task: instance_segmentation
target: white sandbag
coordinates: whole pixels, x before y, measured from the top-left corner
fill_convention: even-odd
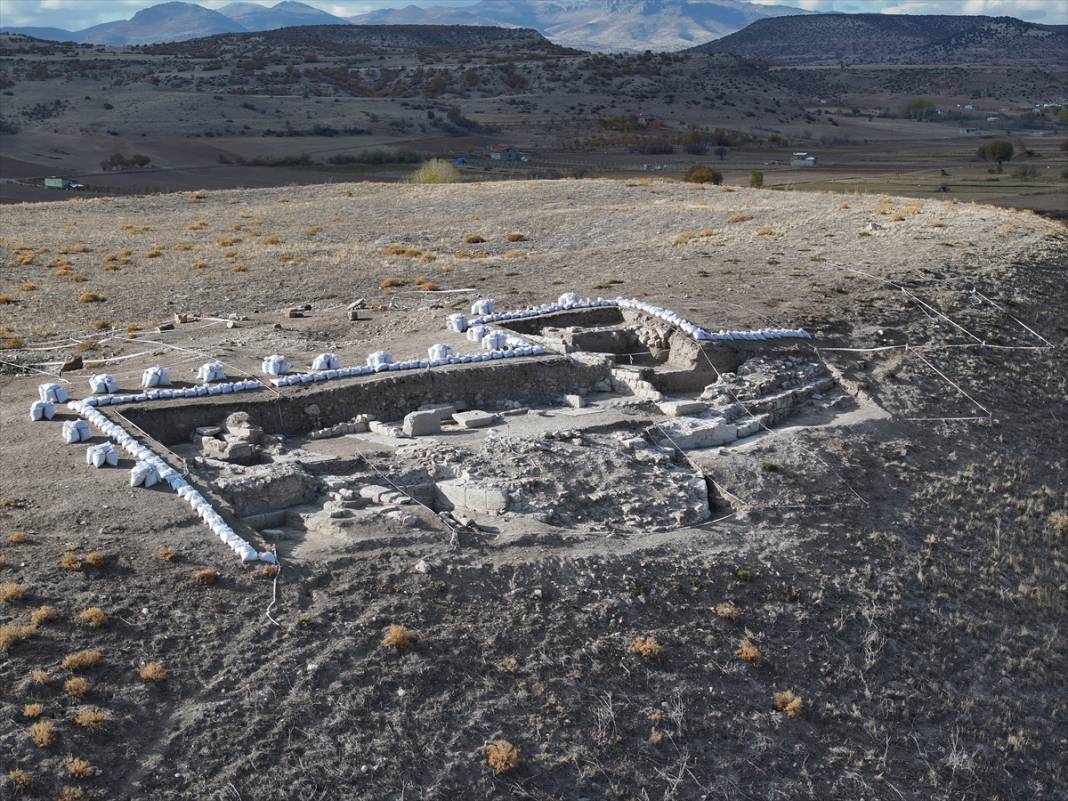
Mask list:
[[[261,370],[264,374],[277,376],[287,374],[290,368],[288,362],[284,356],[278,354],[274,354],[264,358],[261,366]]]
[[[104,373],[90,376],[89,381],[92,392],[96,394],[108,394],[117,392],[119,388],[118,384],[112,375]]]
[[[376,369],[394,363],[394,358],[390,353],[383,351],[376,351],[368,356],[366,362],[368,366]]]
[[[499,331],[491,331],[482,338],[481,345],[484,350],[497,350],[503,348],[508,339],[507,335]]]
[[[453,349],[449,344],[439,343],[431,346],[428,351],[429,358],[431,362],[443,360],[445,359],[453,353]]]
[[[225,367],[220,361],[214,361],[203,364],[199,369],[197,375],[198,380],[205,384],[216,381],[223,380],[226,376]]]
[[[467,318],[465,315],[458,313],[448,315],[447,320],[447,329],[460,333],[461,333],[467,329]]]
[[[487,299],[481,299],[473,303],[471,307],[471,314],[474,316],[478,316],[492,314],[496,309],[496,304],[495,300],[486,298]]]
[[[65,388],[61,384],[53,383],[45,383],[38,386],[39,399],[43,401],[54,403],[66,403],[68,400],[68,394]]]
[[[312,370],[321,371],[333,369],[335,370],[340,367],[340,362],[337,356],[331,353],[322,353],[315,358],[312,364]]]
[[[91,439],[92,435],[91,431],[87,423],[83,420],[71,420],[63,422],[62,433],[64,439],[67,444],[74,444]]]
[[[484,325],[476,325],[469,328],[466,333],[467,339],[473,342],[481,342],[482,338],[489,332],[489,328]]]
[[[574,292],[567,292],[558,297],[558,306],[572,307],[580,303],[580,298],[578,294]]]
[[[55,408],[52,402],[41,400],[31,403],[30,417],[31,421],[53,420],[55,412]]]
[[[113,445],[109,442],[105,442],[97,445],[91,446],[87,449],[86,456],[87,465],[97,468],[101,468],[105,466],[118,466],[118,454]]]
[[[147,488],[153,486],[158,483],[160,479],[158,472],[154,466],[146,462],[138,462],[132,469],[130,475],[130,486],[135,487],[142,486]]]
[[[144,388],[151,388],[170,385],[171,381],[169,371],[159,365],[155,365],[146,369],[142,375],[141,386]]]

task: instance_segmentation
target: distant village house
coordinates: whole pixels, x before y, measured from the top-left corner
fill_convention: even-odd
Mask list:
[[[508,145],[498,144],[491,147],[490,157],[494,160],[513,161],[520,160],[521,155],[517,149]]]
[[[817,163],[817,157],[806,152],[797,152],[793,154],[790,162],[790,166],[797,167],[814,167]]]

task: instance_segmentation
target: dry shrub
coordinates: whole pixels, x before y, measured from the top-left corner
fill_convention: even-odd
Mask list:
[[[231,247],[243,241],[238,237],[233,237],[231,238],[221,238],[216,240],[216,244],[221,247]]]
[[[191,201],[200,201],[206,199],[207,195],[205,190],[198,190],[191,192],[189,196]]]
[[[278,565],[272,564],[265,564],[260,566],[257,572],[260,577],[273,579],[279,572],[279,568]]]
[[[431,159],[423,164],[409,176],[409,182],[416,184],[439,184],[460,182],[461,178],[459,169],[449,161],[438,159]]]
[[[192,269],[204,269],[209,266],[207,261],[203,260],[195,260],[192,264]]]
[[[320,233],[322,229],[320,226],[312,226],[305,230],[306,235],[310,237],[314,237]]]
[[[77,554],[68,551],[64,553],[61,559],[61,567],[66,570],[71,571],[78,571],[82,569],[82,563]]]
[[[695,239],[700,238],[707,238],[714,235],[715,231],[710,228],[706,228],[693,232],[685,232],[676,236],[672,243],[675,245],[681,245],[686,244]]]
[[[440,291],[441,287],[424,276],[420,276],[416,280],[415,284],[425,291]]]
[[[208,223],[204,221],[196,221],[188,226],[188,230],[193,231],[198,231],[208,227]]]
[[[29,730],[30,737],[36,746],[40,748],[45,748],[49,746],[54,742],[56,734],[56,729],[55,724],[50,721],[38,721],[31,726]]]
[[[16,303],[18,301],[13,296],[6,294],[0,294],[0,305],[7,305]]]
[[[121,225],[120,229],[125,233],[132,235],[134,235],[146,233],[152,230],[150,226],[144,225],[128,224]]]
[[[147,682],[160,682],[165,680],[167,676],[167,671],[164,665],[159,662],[149,662],[142,667],[139,671],[139,676],[142,681]]]
[[[728,216],[727,221],[729,223],[738,223],[748,221],[753,219],[753,215],[743,212],[736,212]]]
[[[79,353],[84,353],[93,351],[99,348],[99,344],[96,340],[88,339],[80,341],[75,345],[74,350]]]
[[[25,531],[14,531],[9,534],[7,539],[8,543],[13,545],[25,543],[29,541],[29,537]]]
[[[1068,535],[1068,512],[1053,512],[1048,518],[1050,524],[1056,532],[1062,535]]]
[[[248,271],[248,267],[243,264],[238,264],[233,267],[231,271],[237,273],[244,273]]]
[[[64,766],[70,776],[78,778],[90,778],[96,774],[96,769],[91,763],[84,759],[68,755],[64,763]]]
[[[91,686],[89,681],[84,678],[79,676],[75,676],[67,680],[64,684],[63,690],[65,694],[73,698],[81,698],[88,692]]]
[[[159,550],[159,556],[166,561],[171,562],[175,562],[178,558],[178,554],[177,550],[169,546],[162,546]]]
[[[936,219],[929,222],[929,227],[936,228],[945,228],[946,226],[942,220]]]
[[[11,648],[16,644],[32,637],[36,634],[36,627],[28,625],[9,624],[0,626],[0,650],[5,651]]]
[[[10,783],[21,790],[29,789],[33,783],[33,778],[31,774],[20,768],[15,768],[7,772],[7,778]]]
[[[282,240],[277,236],[272,235],[265,237],[261,240],[266,245],[278,245],[282,244]]]
[[[422,263],[427,263],[435,261],[437,257],[434,253],[429,253],[423,252],[419,257],[419,261]]]
[[[519,752],[513,744],[504,739],[490,742],[484,747],[484,751],[487,763],[497,776],[511,772],[519,765]]]
[[[762,226],[757,230],[757,235],[762,236],[779,236],[778,232],[774,229],[768,226]]]
[[[31,622],[35,625],[41,625],[56,620],[59,616],[59,610],[53,606],[42,606],[31,612]]]
[[[465,244],[478,244],[485,243],[487,240],[481,236],[476,234],[471,234],[473,235],[468,235],[465,239]]]
[[[385,255],[404,256],[411,258],[419,258],[424,255],[422,250],[410,246],[399,244],[391,244],[384,249]]]
[[[518,232],[510,232],[506,237],[508,242],[518,242],[527,241],[527,237],[525,234]]]
[[[179,251],[190,251],[193,249],[193,245],[189,243],[178,243],[174,245],[174,250]]]
[[[204,568],[194,572],[193,579],[196,583],[207,586],[213,585],[218,581],[219,575],[218,571],[212,568]]]
[[[89,649],[67,655],[61,662],[61,667],[65,670],[73,672],[88,669],[94,667],[100,663],[102,656],[98,650],[93,649]]]
[[[106,710],[96,706],[86,706],[79,709],[74,715],[72,719],[75,724],[83,728],[90,729],[96,728],[108,720],[109,716]]]
[[[84,304],[100,302],[104,302],[106,298],[98,293],[92,292],[85,292],[80,295],[78,299],[78,303]]]
[[[635,637],[630,644],[629,651],[634,654],[638,655],[644,659],[658,659],[662,656],[664,649],[654,635],[643,636]]]
[[[403,279],[395,277],[391,277],[383,280],[380,284],[380,289],[387,289],[406,286],[408,282]]]
[[[34,291],[38,289],[37,285],[30,282],[25,282],[20,285],[20,291],[27,292]]]
[[[0,350],[5,350],[18,349],[24,347],[25,343],[23,339],[16,337],[4,337],[0,342]]]
[[[228,250],[223,253],[224,258],[231,259],[236,259],[239,255],[238,251]]]
[[[519,667],[519,662],[515,657],[510,656],[501,660],[497,665],[500,670],[507,673],[514,673]]]
[[[86,277],[80,274],[74,273],[76,274],[69,275],[67,279],[69,282],[76,283],[83,283],[89,281]]]
[[[24,706],[22,714],[25,718],[33,720],[41,716],[44,710],[44,706],[39,703],[31,703]]]
[[[148,250],[144,254],[146,258],[157,258],[163,255],[163,250],[158,245]]]
[[[740,610],[732,602],[721,602],[715,607],[715,611],[718,617],[724,620],[735,622],[740,618]]]
[[[403,625],[395,624],[391,624],[388,629],[381,642],[383,647],[392,648],[398,651],[404,652],[412,649],[417,638],[415,632]]]
[[[49,674],[44,669],[36,669],[30,672],[30,680],[37,685],[44,686],[48,685],[51,681]]]
[[[25,595],[26,589],[24,585],[17,583],[10,583],[0,586],[0,602],[9,603],[22,599]]]
[[[68,785],[62,786],[57,794],[55,801],[87,801],[88,797],[82,788]]]
[[[736,656],[743,661],[758,666],[762,665],[765,661],[765,657],[756,644],[752,642],[749,638],[745,638],[740,644],[736,652]]]
[[[19,254],[16,258],[18,264],[25,266],[33,263],[35,259],[36,254],[31,251]]]
[[[100,569],[106,565],[107,557],[101,551],[93,551],[85,556],[85,563],[94,568]]]
[[[802,699],[790,690],[773,693],[773,704],[775,709],[784,713],[790,718],[796,718],[802,713]]]
[[[79,620],[86,625],[93,628],[100,628],[106,625],[107,621],[107,617],[103,610],[98,607],[90,607],[79,613]]]

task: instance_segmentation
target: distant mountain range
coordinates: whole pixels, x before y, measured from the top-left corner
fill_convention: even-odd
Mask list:
[[[729,53],[748,59],[784,65],[891,64],[910,65],[933,64],[1005,64],[1068,65],[1068,26],[1031,23],[1007,17],[930,15],[823,14],[815,16],[787,17],[761,20],[738,32],[693,48],[692,52]]]
[[[37,27],[0,27],[0,31],[18,33],[51,40],[120,46],[184,40],[228,33],[263,31],[284,27],[314,25],[467,25],[533,28],[557,44],[586,50],[607,51],[679,50],[738,31],[757,20],[778,15],[808,14],[802,10],[785,6],[760,5],[739,0],[484,0],[465,6],[423,8],[415,5],[394,9],[384,9],[346,19],[294,0],[284,0],[271,7],[249,2],[233,2],[216,11],[188,2],[167,2],[141,10],[130,19],[104,23],[79,31]]]

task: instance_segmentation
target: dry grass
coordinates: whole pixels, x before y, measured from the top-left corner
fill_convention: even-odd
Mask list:
[[[631,642],[629,648],[630,653],[638,655],[644,659],[651,660],[659,659],[663,654],[664,648],[653,635],[635,637]]]
[[[156,245],[148,250],[144,254],[146,258],[160,258],[163,254],[163,250],[160,245]]]
[[[151,226],[145,225],[129,224],[120,225],[120,230],[129,235],[137,235],[149,232],[152,230]]]
[[[206,199],[208,195],[205,190],[196,190],[191,192],[189,197],[191,201],[200,201]]]
[[[740,611],[737,606],[730,602],[723,602],[716,605],[715,612],[720,619],[726,620],[732,622],[736,622],[740,617]]]
[[[33,782],[32,774],[20,768],[15,768],[7,772],[7,779],[12,785],[21,790],[27,790],[32,786]]]
[[[772,228],[768,226],[761,226],[757,231],[757,236],[778,236],[779,232]]]
[[[314,237],[318,235],[323,229],[319,226],[315,225],[310,227],[306,229],[305,234],[309,237]]]
[[[61,787],[56,796],[55,801],[87,801],[88,797],[82,788],[68,785],[65,785]]]
[[[244,241],[238,237],[233,237],[231,238],[221,238],[216,240],[216,244],[221,247],[231,247]]]
[[[506,238],[508,242],[520,242],[527,241],[528,237],[524,234],[519,232],[509,232]]]
[[[86,625],[92,628],[101,628],[107,624],[107,617],[103,610],[98,607],[89,607],[82,611],[78,616],[79,620]]]
[[[33,683],[42,686],[46,686],[51,683],[51,678],[47,672],[47,671],[40,669],[34,669],[30,674],[30,678]]]
[[[9,544],[16,545],[25,543],[29,541],[29,537],[27,533],[23,531],[14,531],[9,534],[7,540]]]
[[[25,343],[23,339],[16,337],[6,337],[0,340],[0,350],[6,350],[19,349],[24,347]]]
[[[17,583],[8,583],[0,586],[0,602],[5,603],[9,603],[20,600],[26,595],[26,589],[24,585]]]
[[[91,686],[90,682],[86,679],[79,676],[75,676],[65,681],[63,689],[64,693],[72,698],[81,698],[90,690]]]
[[[1048,519],[1050,524],[1057,533],[1061,535],[1068,536],[1068,512],[1055,512],[1050,515]]]
[[[20,285],[20,291],[25,292],[29,292],[38,290],[38,286],[30,282],[25,282]]]
[[[736,212],[728,216],[727,223],[738,223],[748,221],[753,219],[753,215],[743,212]]]
[[[90,352],[98,349],[99,344],[96,340],[89,339],[78,342],[74,348],[75,352],[82,353]]]
[[[194,572],[193,579],[196,583],[207,586],[213,585],[219,580],[219,572],[213,568],[204,568]]]
[[[61,661],[61,667],[65,670],[72,672],[84,670],[97,666],[102,661],[102,655],[98,650],[92,649],[87,649],[68,655]]]
[[[256,573],[263,578],[273,578],[278,574],[279,570],[278,565],[270,564],[265,564],[260,566]]]
[[[520,760],[518,751],[514,745],[508,741],[503,739],[493,741],[484,746],[484,752],[487,763],[496,775],[502,775],[510,772],[518,766]]]
[[[277,236],[272,235],[265,237],[261,240],[266,245],[278,245],[282,244],[282,240]]]
[[[6,305],[13,304],[17,302],[16,298],[10,295],[6,294],[0,294],[0,305]]]
[[[38,748],[47,748],[53,743],[56,737],[56,729],[55,724],[50,721],[39,721],[30,726],[29,733],[31,739]]]
[[[80,295],[77,302],[84,304],[102,302],[106,301],[105,297],[95,292],[85,292]]]
[[[707,238],[714,235],[715,231],[710,228],[705,228],[700,230],[692,232],[685,232],[678,235],[673,239],[673,244],[677,246],[686,244],[698,238]]]
[[[501,660],[497,665],[498,669],[507,673],[513,673],[517,671],[519,667],[519,662],[515,657],[509,656]]]
[[[64,767],[70,776],[78,778],[91,778],[97,773],[96,769],[91,763],[84,759],[68,755],[64,763]]]
[[[32,720],[34,720],[40,717],[44,710],[44,706],[39,703],[31,703],[24,705],[22,713],[23,717]]]
[[[395,624],[391,624],[388,629],[381,642],[382,647],[392,648],[403,653],[413,648],[417,638],[416,633],[412,630],[403,625]]]
[[[467,236],[464,240],[466,244],[478,244],[485,243],[487,240],[481,236],[476,234],[472,234]]]
[[[802,713],[802,699],[790,690],[773,693],[773,705],[775,709],[784,713],[788,718],[796,718]]]
[[[159,550],[159,556],[166,561],[171,562],[177,561],[178,557],[178,551],[172,547],[166,546],[162,546]]]
[[[82,569],[82,562],[77,554],[68,551],[64,553],[61,559],[61,566],[64,570],[73,571],[78,571]]]
[[[84,560],[86,564],[94,568],[99,569],[103,568],[107,562],[107,558],[105,554],[99,551],[92,551],[86,555]]]
[[[765,661],[765,657],[756,644],[752,642],[748,637],[740,643],[735,655],[742,661],[758,666],[762,665]]]
[[[142,681],[147,682],[159,682],[164,681],[167,677],[167,671],[164,665],[159,662],[149,662],[142,667],[139,671],[139,676]]]
[[[189,243],[183,243],[182,242],[174,244],[174,251],[180,251],[185,252],[193,250],[193,245]]]
[[[441,287],[437,284],[424,276],[420,276],[415,281],[416,285],[425,291],[440,291]]]
[[[197,231],[202,230],[208,227],[208,223],[204,221],[196,221],[188,226],[188,230],[193,231]]]
[[[89,729],[93,729],[97,728],[109,719],[108,711],[96,706],[85,706],[76,711],[72,719],[75,724],[83,728]]]
[[[195,260],[191,265],[193,269],[204,269],[209,266],[208,262],[204,260]]]
[[[391,277],[382,280],[379,287],[384,290],[387,289],[406,286],[407,285],[407,281],[401,278],[395,277]]]
[[[30,616],[31,622],[35,625],[40,625],[54,621],[59,618],[59,610],[53,606],[41,606],[33,611]]]

